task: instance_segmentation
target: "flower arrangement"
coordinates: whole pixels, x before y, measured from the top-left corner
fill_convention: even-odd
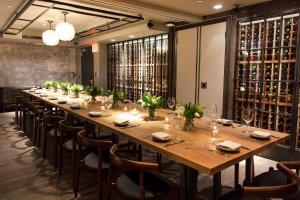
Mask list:
[[[204,107],[202,105],[196,104],[191,104],[191,102],[187,104],[184,104],[184,108],[183,115],[185,119],[184,120],[184,125],[183,129],[186,131],[187,131],[191,130],[194,126],[193,121],[194,118],[199,118],[203,117],[203,113]]]
[[[59,88],[60,85],[58,81],[52,81],[51,88],[55,91],[53,92],[57,92]]]
[[[150,120],[154,120],[155,118],[155,109],[162,107],[163,100],[162,102],[162,97],[154,95],[153,94],[152,96],[150,92],[146,92],[141,96],[143,97],[139,100],[138,101],[141,105],[144,108],[148,110],[148,117]]]
[[[96,96],[101,95],[101,91],[98,87],[94,86],[87,86],[85,89],[85,90],[90,97],[91,95],[91,102],[94,103],[96,102]]]
[[[70,87],[70,83],[68,82],[60,82],[60,88],[63,92],[64,95],[68,95],[68,94]]]
[[[112,102],[113,102],[113,106],[111,107],[115,108],[117,105],[118,101],[123,101],[125,97],[125,96],[124,92],[120,91],[117,91],[113,90],[111,91],[107,91],[107,95]]]
[[[79,96],[80,91],[84,90],[83,89],[83,86],[79,84],[72,84],[70,88],[73,93],[75,98],[78,98]]]
[[[52,83],[52,81],[50,80],[45,80],[44,83],[45,88],[47,89],[51,89]]]

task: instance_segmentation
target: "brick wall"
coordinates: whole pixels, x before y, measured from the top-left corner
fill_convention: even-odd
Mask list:
[[[12,86],[17,87],[28,86],[39,81],[40,82],[47,79],[55,79],[59,80],[72,81],[71,78],[70,72],[76,72],[76,57],[75,48],[69,47],[50,47],[46,46],[36,45],[17,43],[8,43],[4,42],[0,44],[0,87],[5,87]]]

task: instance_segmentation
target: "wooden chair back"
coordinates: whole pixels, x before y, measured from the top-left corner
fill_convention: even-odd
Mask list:
[[[149,171],[158,170],[159,168],[159,164],[157,163],[153,163],[137,161],[122,158],[116,154],[116,152],[118,148],[116,144],[110,148],[110,166],[108,180],[108,188],[109,194],[112,189],[112,186],[114,182],[116,182],[117,177],[115,169],[117,169],[124,172],[127,171],[133,170],[137,170],[141,173],[139,175],[140,191],[140,199],[143,200],[145,199],[145,186],[144,175],[145,171]],[[108,199],[110,199],[110,197],[108,194]]]
[[[113,144],[112,141],[107,140],[103,140],[92,138],[86,137],[86,131],[84,130],[82,130],[78,132],[78,143],[86,147],[102,149],[102,148],[111,146]]]
[[[58,127],[60,132],[64,134],[72,136],[73,140],[76,141],[77,141],[77,136],[80,131],[84,130],[84,127],[80,126],[74,126],[70,125],[70,124],[67,119],[65,119],[60,121],[59,120],[59,125]]]
[[[248,196],[253,196],[265,198],[274,198],[287,199],[294,200],[298,199],[297,196],[299,195],[300,181],[300,177],[293,171],[283,164],[278,162],[277,166],[278,170],[279,170],[287,176],[290,181],[285,185],[276,186],[256,187],[244,187],[244,194]]]
[[[65,119],[65,117],[59,115],[55,115],[55,114],[51,112],[47,112],[44,114],[44,118],[45,122],[53,125],[56,127],[58,127],[59,121],[61,121]]]

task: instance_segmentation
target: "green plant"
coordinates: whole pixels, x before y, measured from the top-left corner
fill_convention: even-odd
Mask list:
[[[64,93],[65,94],[67,95],[69,91],[70,87],[70,83],[68,82],[60,82],[60,88]]]
[[[113,91],[108,90],[107,92],[107,96],[111,97],[114,103],[118,103],[116,102],[124,100],[125,96],[124,92],[120,91],[111,90]]]
[[[54,91],[57,92],[58,89],[60,84],[59,83],[58,81],[52,81],[52,85],[51,86]]]
[[[91,96],[93,101],[97,100],[96,99],[96,95],[97,96],[101,94],[101,91],[98,87],[94,86],[87,86],[85,89],[85,90],[89,96]]]
[[[193,120],[195,118],[199,118],[203,117],[203,113],[204,107],[202,105],[196,104],[191,104],[191,102],[187,104],[184,104],[184,108],[183,115],[185,118],[184,126],[184,130],[190,130],[194,127]]]
[[[50,89],[52,85],[52,80],[45,80],[44,83],[44,85],[46,89]]]
[[[83,86],[79,84],[72,84],[71,86],[71,90],[74,94],[77,98],[79,94],[79,92],[83,90]]]
[[[162,102],[163,104],[162,97],[154,95],[151,95],[151,93],[147,92],[143,94],[141,99],[137,101],[141,104],[142,107],[147,109],[148,111],[148,117],[150,120],[154,120],[155,118],[155,109],[158,108],[162,107]]]

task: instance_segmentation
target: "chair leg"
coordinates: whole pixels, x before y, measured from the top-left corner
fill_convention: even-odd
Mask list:
[[[76,178],[75,176],[76,181],[75,186],[75,199],[78,195],[79,187],[80,173],[80,169],[81,155],[80,150],[81,152],[81,146],[79,143],[79,149],[77,155],[77,159],[76,166],[75,171],[76,169]]]
[[[45,121],[43,123],[43,129],[42,133],[43,141],[43,158],[45,161],[46,156],[47,146],[47,129],[46,127],[47,125]]]
[[[62,169],[63,155],[63,140],[62,136],[60,136],[59,141],[59,175],[63,174],[62,173]]]
[[[55,131],[54,135],[55,135],[54,139],[55,137],[54,153],[54,171],[57,171],[58,163],[58,150],[57,152],[58,148],[58,140],[57,131],[57,127],[55,127],[54,131]]]
[[[98,171],[97,175],[98,175],[97,179],[98,195],[98,199],[102,200],[103,198],[103,183],[102,168],[102,151],[100,150],[98,150]]]
[[[112,165],[110,165],[108,173],[107,185],[107,189],[106,200],[110,200],[111,199],[111,195],[113,188],[113,182],[112,184],[113,180],[113,172]]]

